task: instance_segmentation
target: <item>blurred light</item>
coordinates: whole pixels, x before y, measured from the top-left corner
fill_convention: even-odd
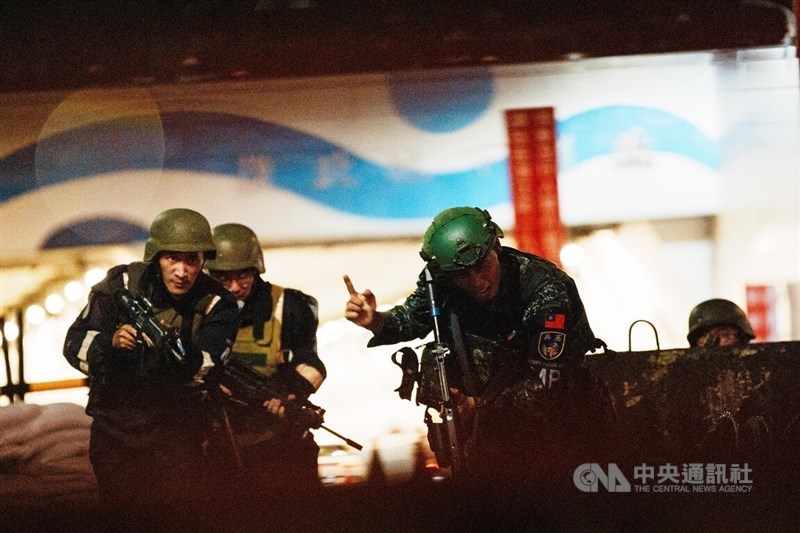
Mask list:
[[[14,321],[9,321],[5,323],[4,330],[4,335],[8,342],[12,342],[16,341],[19,335],[19,325]]]
[[[96,267],[87,271],[84,276],[84,281],[86,286],[90,287],[92,286],[104,278],[106,274],[106,270],[102,268]]]
[[[344,319],[338,319],[324,323],[318,330],[317,335],[318,343],[322,345],[327,343],[339,341],[345,336],[346,332],[343,322]]]
[[[585,254],[583,247],[575,243],[569,243],[562,247],[560,254],[561,263],[566,267],[575,267],[583,261]]]
[[[73,280],[67,283],[64,288],[64,292],[66,299],[70,302],[74,302],[78,301],[83,297],[85,288],[84,284],[82,282]]]
[[[183,66],[188,67],[196,67],[200,65],[201,63],[199,59],[194,55],[187,55],[181,62]]]
[[[41,324],[44,320],[46,315],[45,310],[43,307],[37,304],[29,306],[26,310],[25,317],[28,322],[33,325],[37,325]]]
[[[59,314],[64,308],[65,303],[63,297],[59,294],[54,293],[47,296],[45,300],[45,308],[47,312],[53,315]]]
[[[93,76],[99,76],[105,73],[105,69],[104,66],[98,63],[93,63],[95,64],[90,65],[87,70],[90,75]]]

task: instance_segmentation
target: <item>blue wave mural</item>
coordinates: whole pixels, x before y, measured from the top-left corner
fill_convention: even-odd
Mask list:
[[[216,173],[240,180],[262,180],[334,209],[362,216],[403,219],[432,216],[445,206],[456,204],[491,205],[509,200],[506,160],[459,172],[427,174],[408,169],[380,166],[352,154],[332,143],[286,127],[230,114],[179,112],[162,114],[160,123],[122,119],[80,127],[42,140],[0,160],[0,175],[3,181],[0,202],[40,187],[122,170],[169,169]],[[248,172],[248,164],[253,158],[264,163],[269,172],[264,177]]]
[[[647,149],[657,152],[673,153],[695,160],[708,167],[715,170],[719,168],[718,144],[689,122],[673,114],[651,108],[620,105],[593,109],[573,116],[558,123],[557,132],[560,140],[568,136],[571,140],[571,158],[559,160],[563,171],[594,157],[615,153],[615,145],[622,137],[635,129],[641,131]]]
[[[215,173],[236,180],[265,182],[342,212],[369,217],[388,219],[430,218],[444,207],[455,205],[494,205],[511,202],[507,158],[459,172],[427,174],[406,168],[383,166],[354,155],[338,145],[288,127],[230,114],[191,112],[163,113],[159,120],[122,119],[80,127],[47,138],[0,159],[0,203],[37,188],[118,171],[142,169],[168,169]],[[690,123],[672,114],[653,109],[633,106],[609,106],[580,113],[559,122],[557,128],[559,139],[569,137],[571,141],[570,160],[561,159],[562,171],[597,156],[614,153],[616,144],[623,135],[635,128],[641,131],[649,150],[674,153],[696,160],[713,169],[719,166],[717,144]],[[492,93],[484,80],[477,80],[480,94]],[[480,102],[473,110],[483,109]]]

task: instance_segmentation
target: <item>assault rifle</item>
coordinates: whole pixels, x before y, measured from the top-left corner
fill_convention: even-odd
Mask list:
[[[145,296],[135,297],[126,289],[119,289],[115,293],[130,317],[137,332],[137,344],[144,346],[145,342],[142,335],[146,335],[157,349],[167,354],[179,364],[186,364],[186,352],[177,330],[162,325],[160,320],[154,315],[151,302]]]
[[[430,270],[426,267],[424,271],[425,281],[427,285],[431,315],[433,323],[434,342],[431,350],[436,364],[436,374],[440,391],[439,397],[441,401],[440,408],[442,419],[438,420],[426,410],[426,423],[433,431],[436,439],[446,450],[454,476],[462,470],[464,461],[464,455],[460,445],[460,440],[458,434],[458,425],[456,419],[456,414],[450,392],[445,365],[445,358],[451,352],[446,344],[441,340],[439,323],[440,311],[435,299],[434,280]]]
[[[292,422],[305,428],[314,429],[322,429],[341,439],[357,450],[363,450],[362,445],[332,430],[324,425],[324,409],[303,398],[290,399],[267,377],[260,374],[247,364],[235,358],[231,357],[226,361],[220,383],[232,392],[232,400],[247,405],[260,405],[273,398],[279,399],[287,411],[287,415]]]

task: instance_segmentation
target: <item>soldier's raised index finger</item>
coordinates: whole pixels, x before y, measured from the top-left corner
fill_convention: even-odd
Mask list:
[[[346,286],[350,295],[354,295],[358,293],[357,292],[354,287],[348,275],[344,274],[346,275],[343,275],[343,279]]]

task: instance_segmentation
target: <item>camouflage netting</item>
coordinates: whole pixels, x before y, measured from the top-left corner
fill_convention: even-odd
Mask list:
[[[606,384],[615,404],[622,450],[633,460],[673,459],[682,462],[729,458],[760,459],[773,462],[774,468],[800,445],[800,385],[800,342],[750,344],[743,348],[686,349],[634,352],[614,352],[587,355],[587,364]]]

